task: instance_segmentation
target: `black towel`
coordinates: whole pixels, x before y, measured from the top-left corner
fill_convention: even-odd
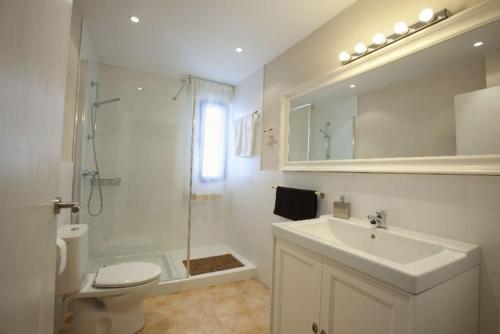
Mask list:
[[[296,221],[299,220],[311,219],[316,218],[317,208],[317,197],[315,191],[283,187],[277,187],[276,192],[276,196],[274,212],[276,215]]]

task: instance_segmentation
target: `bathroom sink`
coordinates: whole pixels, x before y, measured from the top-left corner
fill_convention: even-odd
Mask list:
[[[323,216],[318,219],[273,224],[273,233],[276,237],[293,242],[329,258],[334,261],[345,265],[412,294],[418,294],[479,265],[480,260],[479,247],[475,245],[398,228],[378,229],[366,221],[354,219],[345,220],[328,216]]]

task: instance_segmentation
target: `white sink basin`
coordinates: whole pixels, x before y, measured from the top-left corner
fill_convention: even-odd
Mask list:
[[[392,285],[412,294],[418,294],[479,265],[479,246],[397,228],[390,227],[386,230],[377,229],[366,221],[351,219],[347,220],[335,218],[331,216],[323,216],[317,219],[295,222],[277,223],[273,224],[273,233],[276,237],[291,241],[331,259]]]

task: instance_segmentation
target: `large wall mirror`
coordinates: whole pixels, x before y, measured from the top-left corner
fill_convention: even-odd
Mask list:
[[[468,30],[459,21],[479,15],[472,10],[445,26],[449,34],[460,27],[466,31],[441,40],[428,47],[419,50],[366,71],[358,70],[356,62],[349,64],[350,69],[331,74],[331,84],[319,84],[317,89],[311,89],[313,83],[302,89],[307,93],[301,93],[299,88],[284,99],[285,121],[284,131],[286,144],[282,154],[282,168],[286,170],[315,170],[459,173],[500,174],[500,65],[500,21],[491,21]],[[432,31],[420,39],[433,40]],[[417,41],[420,37],[416,35],[411,37]],[[376,59],[377,54],[366,56]],[[370,67],[360,60],[361,66]],[[345,73],[361,73],[351,76]],[[337,74],[343,80],[335,80]],[[396,50],[397,44],[389,47]]]

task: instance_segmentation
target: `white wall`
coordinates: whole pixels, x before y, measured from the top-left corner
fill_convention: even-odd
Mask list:
[[[257,265],[259,278],[266,284],[270,285],[272,259],[269,255],[272,251],[271,222],[277,220],[272,213],[274,202],[274,191],[270,188],[274,185],[281,184],[281,173],[259,171],[260,163],[259,146],[254,157],[235,157],[230,146],[228,164],[228,181],[225,195],[226,203],[226,243],[235,250]],[[262,111],[263,81],[263,70],[259,70],[236,87],[234,98],[232,114],[233,119],[257,110]]]
[[[457,140],[457,154],[462,155],[485,154],[500,154],[500,140],[499,136],[500,118],[500,107],[498,102],[500,99],[500,86],[496,86],[464,94],[459,95],[455,97],[456,130]]]
[[[388,86],[365,94],[361,94],[358,98],[358,109],[356,147],[356,157],[361,159],[374,158],[438,156],[451,156],[456,155],[456,141],[454,96],[460,94],[484,88],[486,80],[483,62],[474,62],[449,69],[440,70],[428,75],[406,82]]]
[[[289,161],[301,161],[309,159],[308,154],[311,152],[308,152],[310,143],[309,133],[310,125],[310,112],[311,114],[310,106],[306,106],[296,110],[291,111],[289,115],[289,121],[290,133],[294,135],[289,137],[289,148],[288,157]]]
[[[98,59],[97,53],[93,42],[88,31],[87,25],[86,25],[85,21],[83,21],[82,26],[81,38],[80,53],[80,59],[82,59],[96,62]]]
[[[491,87],[500,85],[500,51],[498,50],[487,54],[485,63],[486,67],[486,75],[487,87]]]

